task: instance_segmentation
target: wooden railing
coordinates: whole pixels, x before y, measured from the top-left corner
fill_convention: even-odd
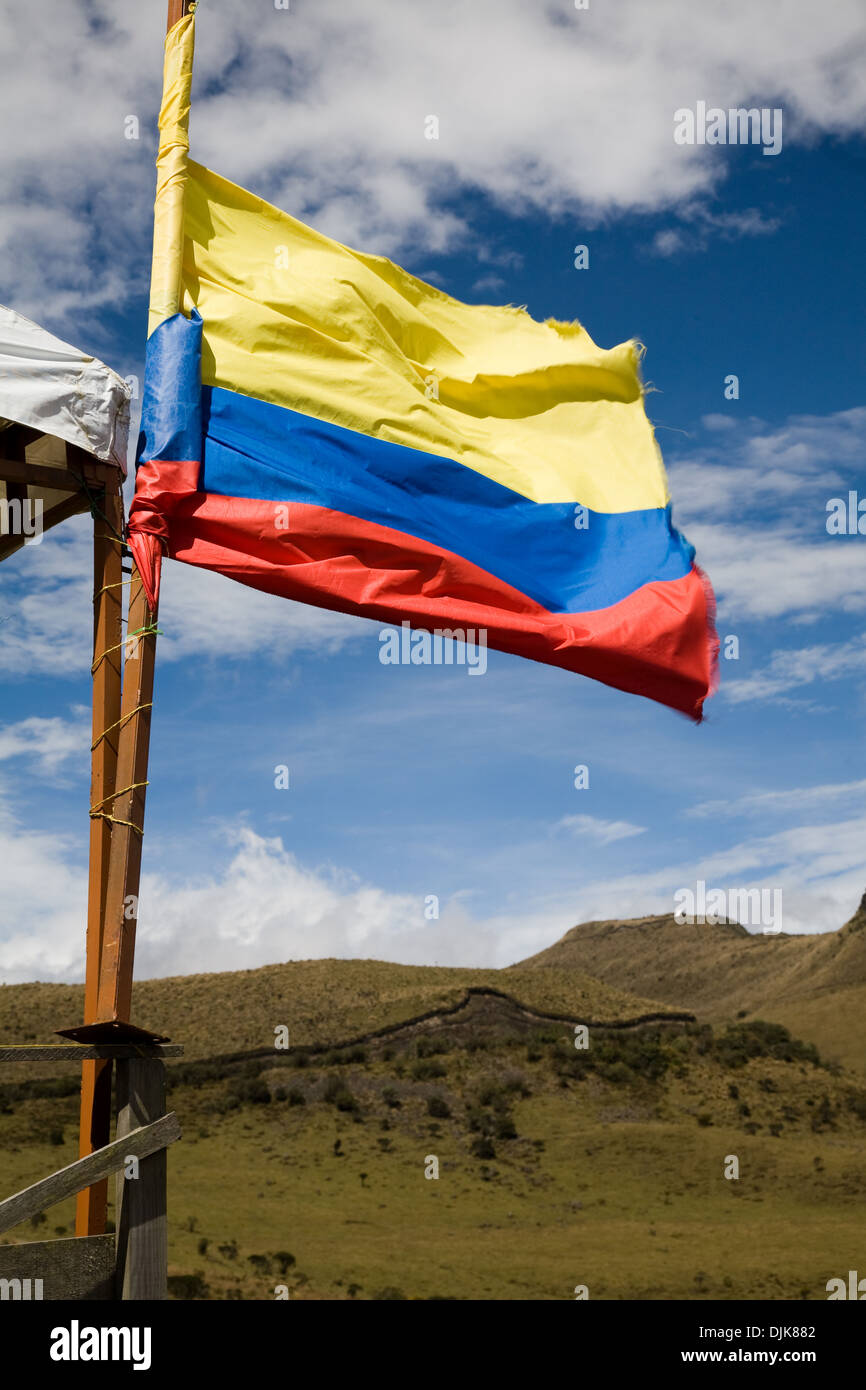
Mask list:
[[[176,1114],[165,1111],[165,1058],[183,1055],[181,1045],[53,1045],[0,1047],[0,1062],[112,1060],[116,1069],[117,1124],[114,1141],[0,1202],[0,1234],[11,1229],[45,1209],[116,1173],[115,1235],[0,1246],[0,1297],[40,1297],[46,1299],[162,1299],[166,1297],[167,1266],[167,1148],[182,1136]],[[130,1166],[137,1176],[126,1175]]]

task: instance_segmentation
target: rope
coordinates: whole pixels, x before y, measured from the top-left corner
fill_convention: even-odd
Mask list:
[[[101,818],[112,824],[124,825],[131,829],[142,838],[144,833],[142,828],[130,821],[115,817],[107,813],[98,811],[90,811],[91,818]]]
[[[148,781],[134,783],[124,788],[116,790],[108,794],[99,802],[90,808],[90,815],[99,814],[99,808],[103,806],[108,800],[114,800],[125,793],[149,785]]]
[[[123,587],[126,585],[131,584],[131,579],[130,579],[104,585],[94,593],[94,605],[97,599],[105,592],[116,587]]]
[[[109,540],[113,539],[122,544],[123,540],[122,536],[116,532],[109,519],[97,504],[96,497],[104,498],[105,492],[104,486],[96,493],[92,492],[88,484],[82,475],[77,474],[73,469],[68,470],[86,496],[90,506],[90,512],[94,519],[100,518],[109,528],[113,535],[101,537],[101,539]]]
[[[130,638],[136,636],[162,635],[162,631],[155,624],[151,624],[128,633],[125,638],[120,642],[104,650],[99,657],[92,665],[90,674],[95,675],[99,666],[106,656],[117,650],[127,646]]]
[[[143,829],[131,821],[116,817],[100,809],[108,800],[113,800],[125,793],[149,785],[148,780],[131,784],[127,787],[110,793],[98,803],[90,808],[89,814],[91,818],[101,818],[112,824],[124,825],[131,829],[141,837],[143,837]]]
[[[95,750],[99,743],[113,730],[120,727],[142,710],[152,708],[152,701],[138,706],[103,731],[91,745],[91,752]]]

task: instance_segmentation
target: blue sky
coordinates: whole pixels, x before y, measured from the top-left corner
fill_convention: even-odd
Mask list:
[[[281,15],[263,3],[245,28],[226,0],[201,5],[191,143],[196,158],[356,246],[385,253],[461,298],[525,304],[535,317],[577,318],[605,348],[634,335],[646,343],[647,406],[670,472],[675,515],[717,588],[720,634],[740,641],[703,725],[579,677],[492,652],[482,679],[460,669],[381,666],[377,624],[302,608],[174,563],[164,573],[137,972],[157,976],[325,955],[500,966],[545,946],[578,920],[672,910],[674,892],[702,878],[713,887],[781,887],[787,931],[831,930],[851,915],[866,885],[866,536],[828,536],[826,501],[854,489],[866,498],[862,248],[866,94],[858,7],[839,3],[815,35],[813,6],[782,0],[757,15],[738,2],[684,30],[687,7],[675,0],[647,9],[626,0],[576,16],[568,4],[422,7],[295,3]],[[142,372],[162,3],[119,19],[116,7],[74,0],[55,5],[48,46],[34,67],[35,23],[1,0],[0,31],[21,60],[2,118],[11,130],[16,89],[50,82],[68,52],[80,54],[75,83],[2,160],[7,203],[0,217],[0,299],[130,375]],[[89,520],[78,519],[4,563],[0,579],[0,844],[7,892],[0,906],[0,979],[82,977],[89,741]],[[672,112],[698,101],[783,108],[784,148],[772,158],[756,147],[676,147]],[[440,113],[442,135],[434,150],[421,133],[427,112]],[[130,111],[141,120],[138,141],[118,133]],[[589,246],[589,270],[573,268],[574,245]],[[590,787],[574,789],[575,764],[589,766]],[[724,399],[727,374],[739,376],[739,400]],[[290,767],[289,790],[273,786],[278,764]],[[439,918],[424,917],[428,894],[439,898]]]

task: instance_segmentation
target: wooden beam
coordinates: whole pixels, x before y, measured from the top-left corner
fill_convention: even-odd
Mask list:
[[[136,1179],[127,1178],[122,1170],[117,1172],[115,1196],[117,1296],[122,1299],[165,1299],[167,1292],[167,1154],[163,1148],[141,1161]],[[165,1110],[165,1068],[162,1062],[155,1060],[129,1060],[117,1064],[117,1135],[121,1136],[154,1122]]]
[[[118,724],[121,714],[122,573],[123,500],[118,478],[114,488],[103,493],[103,517],[93,516],[94,607],[90,807],[103,805],[116,785]],[[100,817],[91,817],[90,828],[84,1023],[91,1023],[96,1018],[111,842],[111,823]],[[107,1144],[111,1132],[111,1060],[88,1060],[83,1063],[78,1154],[82,1157]],[[83,1236],[102,1234],[105,1229],[107,1202],[107,1180],[78,1193],[76,1209],[76,1235]]]
[[[16,483],[33,484],[46,489],[73,492],[79,492],[81,483],[80,476],[76,476],[69,468],[53,465],[36,463],[0,455],[0,480]]]
[[[158,1044],[151,1047],[135,1044],[107,1044],[29,1044],[0,1046],[0,1062],[17,1061],[71,1061],[75,1063],[87,1059],[148,1058],[170,1058],[181,1057],[184,1052],[183,1044]]]
[[[98,1235],[83,1239],[59,1239],[0,1246],[0,1276],[11,1284],[10,1292],[13,1299],[55,1301],[70,1300],[79,1301],[112,1300],[115,1295],[115,1241],[113,1235]],[[37,1293],[36,1280],[40,1281]]]
[[[117,794],[109,801],[112,835],[96,1017],[95,1024],[130,1023],[134,955],[150,734],[150,710],[153,695],[157,612],[151,611],[137,567],[133,564],[124,662],[121,719],[116,780]],[[190,10],[188,0],[169,0],[166,33]],[[181,267],[179,253],[173,266],[176,303],[180,298]],[[160,177],[158,172],[157,203],[160,198]]]
[[[157,614],[149,607],[140,575],[133,565],[123,670],[123,684],[116,778],[117,793],[107,805],[113,820],[96,1022],[130,1021],[135,939],[139,892],[154,675]]]
[[[61,522],[74,515],[80,514],[88,509],[89,503],[85,493],[76,493],[56,504],[43,513],[41,523],[42,533],[46,532]],[[20,534],[4,536],[0,542],[0,562],[23,547],[27,542],[27,537]],[[7,495],[10,484],[7,483]]]
[[[169,0],[168,4],[167,25],[167,34],[173,27],[190,9],[190,0]]]
[[[130,1155],[141,1160],[177,1141],[181,1136],[180,1124],[175,1113],[171,1112],[154,1122],[124,1135],[112,1143],[56,1172],[0,1203],[0,1233],[13,1228],[48,1207],[75,1194],[83,1188],[121,1169]]]

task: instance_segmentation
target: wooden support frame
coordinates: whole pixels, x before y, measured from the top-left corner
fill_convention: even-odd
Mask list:
[[[113,1297],[126,1300],[165,1299],[167,1290],[167,1148],[182,1136],[175,1112],[165,1112],[165,1058],[181,1056],[184,1048],[119,1044],[72,1045],[16,1045],[0,1048],[0,1061],[43,1061],[57,1058],[105,1061],[117,1067],[117,1127],[115,1139],[0,1203],[0,1232],[7,1231],[51,1205],[116,1174],[117,1204],[110,1293],[93,1289],[100,1270],[105,1273],[105,1236],[91,1236],[70,1241],[26,1243],[10,1247],[0,1246],[0,1277],[21,1280],[44,1278],[46,1269],[57,1275],[53,1285],[63,1291],[49,1297]],[[55,1269],[51,1248],[58,1247],[59,1266]]]
[[[176,1113],[170,1112],[156,1121],[129,1131],[106,1146],[54,1173],[0,1203],[0,1233],[5,1232],[56,1203],[76,1194],[83,1187],[122,1169],[130,1157],[143,1160],[182,1137]]]
[[[129,1181],[122,1170],[116,1173],[117,1298],[125,1299],[165,1299],[167,1290],[167,1154],[164,1146],[142,1156],[137,1181]],[[165,1110],[164,1065],[160,1060],[128,1060],[118,1066],[117,1097],[117,1142],[123,1142],[123,1138],[153,1132]]]

